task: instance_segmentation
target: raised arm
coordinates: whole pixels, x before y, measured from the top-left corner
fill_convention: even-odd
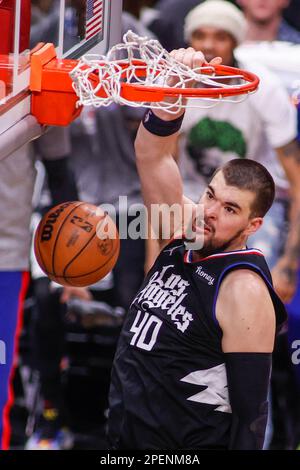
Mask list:
[[[228,384],[229,397],[232,410],[232,422],[230,442],[230,449],[251,450],[262,449],[267,420],[268,406],[267,400],[271,367],[271,354],[273,350],[275,335],[275,316],[273,304],[267,287],[260,276],[248,270],[240,270],[231,272],[222,282],[216,306],[216,315],[223,333],[222,342],[222,348],[224,353]]]
[[[165,204],[169,207],[176,203],[180,208],[182,204],[183,192],[182,182],[178,167],[172,155],[172,151],[175,146],[178,135],[178,132],[166,137],[158,136],[150,132],[145,128],[142,122],[137,133],[135,145],[137,166],[141,182],[143,199],[150,216],[153,205]],[[173,120],[175,118],[170,115],[165,115],[164,121],[170,120],[170,116]],[[161,126],[164,126],[164,122],[162,122]]]
[[[155,109],[147,112],[144,121],[140,126],[137,135],[135,145],[137,162],[137,166],[141,182],[143,198],[149,214],[154,205],[165,204],[168,208],[176,204],[178,220],[182,217],[183,191],[182,182],[178,167],[173,157],[173,152],[175,148],[179,130],[184,111],[174,109],[175,114],[171,114],[165,111]],[[193,48],[189,48],[171,52],[173,57],[192,68],[200,67],[205,61],[202,52],[196,52]],[[162,229],[164,224],[171,225],[170,238],[173,236],[177,224],[173,213],[171,221],[163,217],[158,226],[154,227],[156,233],[159,232],[159,238],[161,243],[165,243],[168,241],[162,239]],[[175,86],[176,80],[172,78],[172,82],[168,86]],[[170,98],[169,103],[175,102],[176,99]],[[221,62],[218,58],[216,63]]]

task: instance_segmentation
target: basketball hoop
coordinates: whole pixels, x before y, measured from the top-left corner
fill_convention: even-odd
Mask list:
[[[173,113],[172,108],[195,107],[206,107],[215,104],[223,98],[235,98],[230,100],[236,103],[242,100],[257,89],[260,80],[250,72],[222,65],[214,66],[207,64],[196,69],[192,69],[174,59],[156,40],[138,36],[129,30],[124,36],[124,43],[118,44],[111,49],[106,56],[97,56],[88,55],[79,60],[78,64],[70,74],[73,81],[73,87],[79,99],[79,105],[108,106],[113,102],[133,106],[139,106],[157,108],[162,108]],[[167,97],[178,97],[176,102],[169,103]],[[168,84],[172,80],[176,80],[176,84],[170,88]],[[196,82],[196,87],[188,87],[191,81]]]
[[[213,107],[222,100],[238,103],[246,98],[258,88],[259,80],[257,76],[247,71],[222,65],[214,66],[207,64],[196,69],[192,69],[176,60],[155,40],[137,36],[129,30],[124,36],[124,42],[116,45],[105,55],[85,55],[79,61],[67,59],[57,60],[53,44],[46,44],[41,50],[31,55],[31,78],[30,87],[32,94],[32,113],[41,124],[56,125],[67,125],[79,115],[83,106],[109,106],[111,102],[136,107],[162,108],[171,113],[187,107]],[[191,83],[197,84],[191,88]]]

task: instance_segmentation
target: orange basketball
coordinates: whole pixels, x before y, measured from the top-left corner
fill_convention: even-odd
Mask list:
[[[117,229],[111,218],[101,209],[91,204],[82,202],[66,202],[52,208],[41,220],[35,233],[34,248],[37,260],[41,268],[50,279],[62,285],[82,287],[90,285],[98,281],[111,271],[115,264],[119,254],[120,244]]]

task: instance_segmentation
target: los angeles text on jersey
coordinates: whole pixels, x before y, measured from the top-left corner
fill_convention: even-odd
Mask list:
[[[173,464],[192,465],[199,465],[200,463],[199,457],[196,455],[187,454],[181,455],[172,454],[168,455],[164,454],[146,454],[143,456],[138,457],[128,456],[116,456],[109,454],[100,458],[100,465],[121,465],[126,466],[130,468],[135,464],[156,465],[154,464],[163,465]]]

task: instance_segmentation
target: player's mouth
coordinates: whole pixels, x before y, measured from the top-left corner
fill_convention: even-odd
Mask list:
[[[213,232],[212,227],[209,226],[209,225],[202,221],[202,222],[196,220],[193,222],[192,229],[194,233],[199,233],[203,234],[203,232],[206,233],[211,233]]]

